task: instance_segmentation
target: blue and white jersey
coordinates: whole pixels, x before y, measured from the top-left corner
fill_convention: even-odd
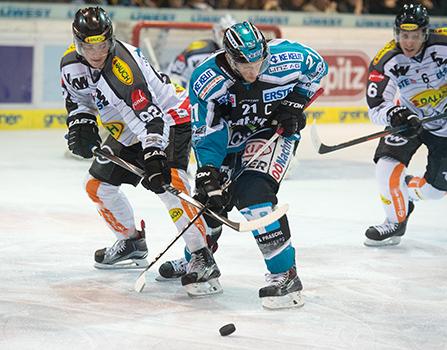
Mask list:
[[[254,83],[246,83],[232,71],[225,57],[225,52],[221,50],[211,56],[195,69],[192,75],[189,88],[189,93],[191,105],[191,115],[193,130],[193,145],[199,166],[208,165],[220,167],[227,154],[243,150],[247,139],[259,130],[268,127],[272,127],[271,123],[275,117],[275,112],[283,99],[293,92],[310,99],[319,87],[320,80],[327,74],[328,68],[327,64],[316,51],[299,43],[286,40],[276,39],[268,43],[270,54],[267,68]]]

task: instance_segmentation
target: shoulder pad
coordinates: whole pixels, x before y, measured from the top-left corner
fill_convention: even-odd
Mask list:
[[[380,61],[387,60],[393,56],[397,53],[397,46],[395,40],[391,40],[393,41],[388,42],[376,55],[373,60],[373,65],[377,65]]]
[[[225,78],[220,72],[209,65],[202,65],[194,71],[191,81],[190,89],[192,89],[195,95],[202,99],[206,99],[211,93],[219,89],[218,86],[222,84],[225,80]]]
[[[61,59],[60,64],[60,68],[61,68],[67,65],[79,62],[74,45],[72,44],[64,53]]]
[[[442,28],[437,28],[433,29],[433,33],[441,35],[447,36],[447,27],[440,27]]]

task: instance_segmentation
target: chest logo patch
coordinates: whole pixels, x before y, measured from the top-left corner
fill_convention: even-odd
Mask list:
[[[133,74],[129,66],[123,60],[116,56],[112,59],[112,70],[113,74],[117,77],[119,81],[126,85],[132,85],[133,81],[134,81],[133,76]]]
[[[416,107],[420,108],[429,105],[435,107],[442,101],[446,98],[447,94],[447,84],[442,86],[438,89],[429,89],[422,92],[412,97],[411,101]]]

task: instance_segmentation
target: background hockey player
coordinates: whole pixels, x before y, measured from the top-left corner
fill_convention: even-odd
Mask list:
[[[100,144],[96,119],[97,112],[103,124],[111,133],[102,147],[116,155],[136,165],[143,164],[146,175],[142,182],[143,186],[157,194],[166,206],[178,229],[183,228],[196,211],[181,203],[176,197],[165,192],[163,185],[170,184],[188,193],[189,187],[186,175],[191,139],[191,127],[189,115],[189,101],[185,89],[177,90],[167,77],[154,70],[138,49],[114,38],[111,20],[102,8],[90,7],[77,11],[73,24],[74,47],[67,51],[61,61],[61,77],[68,115],[68,147],[73,153],[86,158],[92,158],[92,147]],[[135,227],[133,210],[125,195],[120,190],[121,184],[126,183],[136,186],[140,181],[139,177],[103,159],[96,159],[90,168],[85,187],[90,199],[95,203],[100,214],[118,239],[112,247],[98,250],[95,254],[96,268],[115,268],[122,263],[129,268],[131,260],[139,267],[144,267],[144,259],[148,252],[144,235],[144,226],[140,232]],[[190,252],[208,256],[206,266],[198,264],[191,267],[187,289],[193,292],[202,285],[205,291],[208,285],[207,281],[208,277],[218,284],[219,271],[207,247],[205,239],[205,226],[202,219],[183,235]],[[208,274],[203,276],[204,268]]]
[[[191,104],[193,129],[193,145],[199,166],[196,176],[196,190],[198,198],[216,210],[226,207],[227,211],[234,205],[250,221],[272,211],[278,200],[276,194],[293,155],[293,150],[299,140],[299,131],[307,125],[303,109],[318,87],[320,79],[327,74],[327,65],[318,53],[308,47],[286,40],[273,40],[267,43],[262,33],[248,21],[234,25],[226,30],[223,42],[225,51],[219,51],[206,60],[193,72],[189,92]],[[280,220],[262,229],[252,232],[263,256],[268,270],[267,280],[269,284],[258,291],[264,308],[284,308],[304,305],[301,296],[302,285],[297,273],[294,249],[287,217],[283,216]],[[283,130],[282,136],[232,184],[228,192],[222,192],[223,178],[231,176],[274,134],[278,123]],[[215,228],[218,224],[209,220],[209,225]]]
[[[447,192],[447,120],[443,119],[433,122],[421,124],[422,119],[444,113],[447,106],[446,82],[447,70],[447,36],[429,33],[429,18],[426,10],[422,5],[406,4],[396,17],[394,28],[395,40],[387,44],[376,56],[370,66],[367,90],[367,98],[370,118],[375,123],[394,127],[404,125],[409,126],[406,132],[381,138],[374,157],[381,200],[387,216],[383,224],[372,226],[367,229],[365,245],[372,246],[393,245],[398,244],[405,232],[408,218],[414,208],[413,201],[421,199],[441,199]],[[413,155],[424,144],[428,150],[428,162],[423,178],[406,176],[406,169]],[[398,91],[400,95],[400,105],[396,105],[394,100]]]
[[[172,81],[188,89],[188,86],[192,72],[201,62],[217,50],[222,49],[223,32],[232,25],[236,23],[236,22],[231,16],[227,14],[220,19],[218,23],[214,24],[213,29],[213,36],[214,40],[208,39],[194,41],[190,43],[186,49],[182,52],[170,63],[166,72]]]

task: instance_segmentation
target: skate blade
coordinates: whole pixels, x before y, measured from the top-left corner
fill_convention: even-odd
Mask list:
[[[194,297],[198,297],[205,296],[222,293],[224,291],[223,290],[217,277],[206,282],[194,283],[189,284],[184,286],[189,296]]]
[[[364,242],[364,245],[370,247],[375,247],[392,246],[400,244],[401,238],[400,236],[394,236],[381,241],[378,241],[367,238]]]
[[[181,276],[178,277],[166,278],[160,275],[159,275],[155,277],[155,280],[159,282],[177,282],[181,280]]]
[[[104,264],[96,262],[95,261],[94,267],[98,269],[105,270],[111,270],[132,269],[143,269],[147,267],[149,265],[146,259],[132,259],[132,261],[124,261],[113,264]]]
[[[294,308],[298,308],[304,306],[304,301],[300,292],[301,291],[296,291],[298,292],[293,292],[283,296],[269,297],[262,297],[261,300],[262,306],[267,309],[274,310],[279,309]]]

